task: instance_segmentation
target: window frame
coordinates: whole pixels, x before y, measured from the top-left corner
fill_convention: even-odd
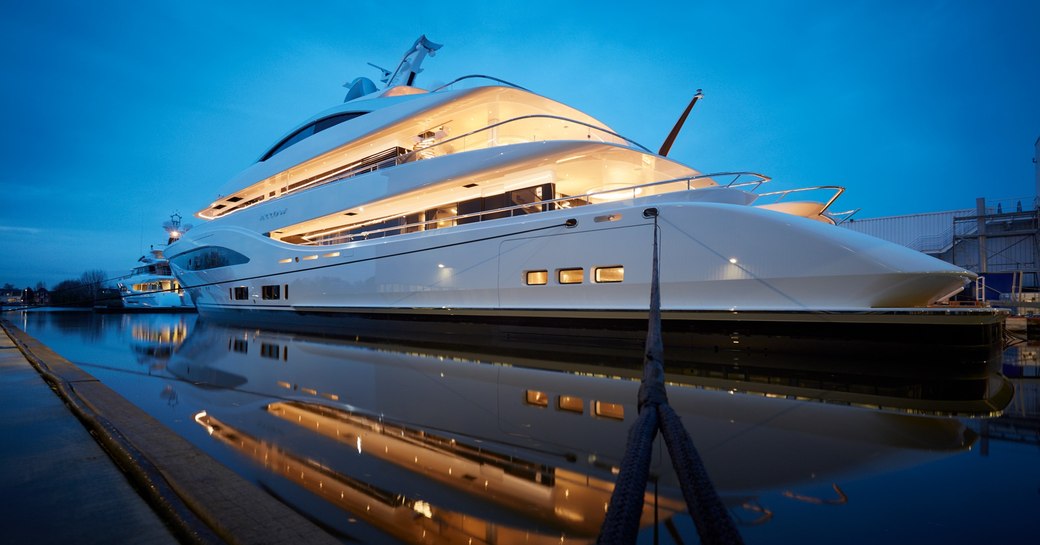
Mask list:
[[[624,265],[611,265],[609,266],[601,266],[593,267],[592,276],[593,283],[620,283],[624,282]],[[614,280],[604,280],[600,278],[601,271],[613,271],[615,270],[620,272],[620,279]]]
[[[556,275],[557,283],[561,285],[569,285],[584,284],[584,267],[569,267],[567,268],[562,268],[556,269]],[[580,273],[577,280],[570,279],[566,281],[564,278],[566,273]]]

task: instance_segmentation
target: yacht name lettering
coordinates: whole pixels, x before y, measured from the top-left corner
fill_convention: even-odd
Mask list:
[[[275,211],[260,216],[259,221],[265,221],[286,214],[287,208]]]

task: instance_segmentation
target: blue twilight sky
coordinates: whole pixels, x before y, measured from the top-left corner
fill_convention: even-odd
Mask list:
[[[214,198],[219,187],[301,120],[343,100],[343,83],[359,76],[378,77],[367,62],[392,67],[420,33],[445,47],[426,63],[419,86],[476,73],[498,76],[585,111],[648,148],[656,150],[697,88],[705,93],[669,155],[702,171],[751,170],[774,177],[773,189],[830,184],[848,187],[836,209],[861,208],[860,218],[974,207],[975,197],[998,199],[1035,196],[1033,146],[1040,133],[1040,2],[1033,0],[972,0],[585,2],[529,0],[522,3],[468,2],[259,1],[37,1],[8,3],[0,20],[0,102],[4,111],[0,153],[0,284],[52,286],[92,268],[122,274],[153,244],[165,242],[161,225],[175,210],[196,224],[193,214]]]

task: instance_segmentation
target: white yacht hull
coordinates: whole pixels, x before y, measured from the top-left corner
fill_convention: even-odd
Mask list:
[[[743,205],[696,201],[713,192],[699,191],[654,196],[329,246],[297,246],[274,241],[249,229],[212,223],[194,231],[177,252],[193,247],[229,247],[248,258],[247,263],[196,271],[184,269],[174,257],[173,266],[204,317],[284,329],[322,330],[338,334],[414,338],[424,331],[435,337],[444,322],[553,327],[564,331],[608,329],[645,330],[655,218],[643,216],[646,209],[656,209],[661,244],[660,275],[666,332],[704,333],[724,337],[751,324],[773,324],[768,346],[781,342],[796,345],[806,336],[835,338],[833,350],[845,350],[850,335],[884,344],[894,333],[870,328],[866,324],[885,324],[905,337],[898,346],[910,344],[926,330],[944,331],[934,344],[978,347],[988,354],[998,343],[1004,315],[988,310],[929,309],[924,307],[960,290],[972,278],[968,272],[906,248],[804,218]],[[624,267],[623,282],[600,283],[591,278],[598,267]],[[582,269],[581,283],[559,284],[557,272]],[[528,271],[547,271],[546,285],[527,285]],[[278,299],[264,299],[264,286],[278,286]],[[245,288],[248,298],[235,299],[235,288]],[[705,346],[720,346],[717,338]]]
[[[196,310],[190,298],[186,293],[162,292],[155,292],[153,293],[129,294],[123,296],[124,310],[157,311],[177,311],[190,312]]]

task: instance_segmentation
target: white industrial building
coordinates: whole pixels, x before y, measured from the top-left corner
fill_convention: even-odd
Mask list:
[[[843,227],[901,244],[986,276],[985,284],[979,286],[979,295],[991,300],[1025,299],[1034,300],[1036,292],[1040,291],[1040,215],[1037,198],[1040,193],[1040,138],[1035,142],[1036,194],[1032,196],[997,200],[976,199],[975,207],[948,211],[866,219],[851,219],[842,223]]]

